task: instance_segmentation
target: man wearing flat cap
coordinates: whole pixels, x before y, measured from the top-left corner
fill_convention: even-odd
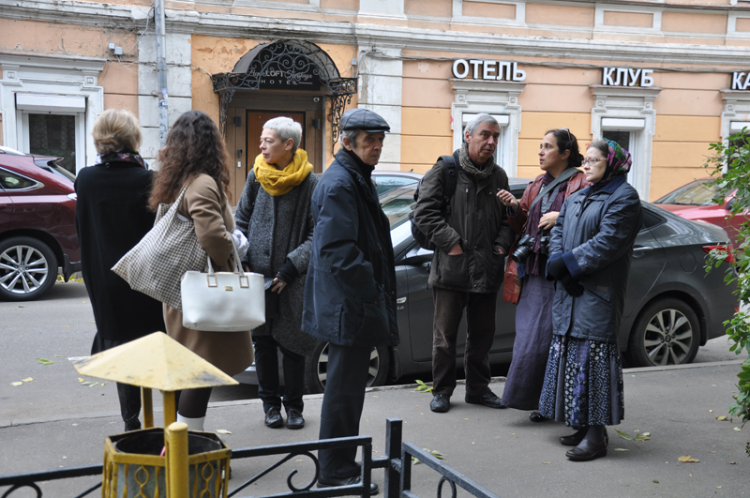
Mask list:
[[[388,123],[379,115],[366,109],[352,109],[342,115],[340,142],[342,146],[332,163],[321,177],[312,198],[312,212],[315,224],[311,258],[306,280],[302,330],[329,344],[327,377],[321,413],[320,439],[358,436],[372,347],[397,345],[399,341],[396,318],[396,280],[389,221],[382,211],[371,174],[380,157],[386,132],[390,130]],[[356,447],[319,450],[320,473],[318,487],[356,485],[361,482],[361,468],[355,461]],[[371,495],[378,492],[377,484],[371,483]]]

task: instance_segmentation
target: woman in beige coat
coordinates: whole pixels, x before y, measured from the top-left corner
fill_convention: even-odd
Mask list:
[[[247,241],[236,229],[226,194],[229,185],[228,158],[223,141],[216,126],[209,116],[200,111],[190,111],[181,115],[174,124],[168,135],[165,146],[159,151],[160,169],[157,173],[149,203],[152,209],[156,209],[160,203],[173,203],[187,184],[187,190],[179,208],[179,215],[193,221],[196,235],[201,245],[211,259],[216,271],[230,271],[233,267],[231,259],[233,233],[240,250],[247,248]],[[164,318],[169,336],[231,376],[241,372],[254,361],[250,332],[204,332],[183,327],[182,312],[164,304]],[[203,430],[203,425],[212,388],[185,390],[180,395],[178,405],[178,421],[187,423],[191,430]]]

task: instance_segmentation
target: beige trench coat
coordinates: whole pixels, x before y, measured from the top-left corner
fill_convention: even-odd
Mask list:
[[[179,209],[180,214],[193,220],[196,234],[201,245],[211,258],[215,269],[219,271],[232,271],[231,258],[232,248],[231,233],[235,228],[234,220],[226,198],[222,198],[220,191],[214,179],[208,175],[202,174],[193,181],[188,188]],[[182,312],[164,304],[164,319],[169,336],[231,376],[235,375],[245,370],[253,361],[253,351],[250,332],[207,332],[189,329],[183,326]]]

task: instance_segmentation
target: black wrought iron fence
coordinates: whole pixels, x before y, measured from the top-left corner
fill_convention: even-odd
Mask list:
[[[278,460],[229,492],[227,497],[235,497],[249,486],[268,476],[284,464],[298,457],[304,457],[314,468],[313,476],[303,483],[295,482],[295,478],[299,473],[298,469],[293,470],[285,477],[289,492],[273,495],[274,498],[322,498],[358,495],[366,498],[370,496],[370,485],[373,469],[384,469],[384,498],[418,498],[412,489],[412,458],[415,458],[438,473],[436,491],[438,498],[444,497],[444,488],[448,487],[451,498],[456,498],[459,488],[478,498],[499,498],[491,492],[411,442],[402,442],[402,421],[398,419],[387,419],[385,457],[372,459],[372,437],[364,436],[269,446],[237,449],[232,451],[232,462],[241,459],[279,456]],[[320,466],[317,457],[313,452],[319,449],[357,447],[361,449],[362,459],[362,478],[360,484],[318,489],[314,487],[319,477]],[[0,488],[9,487],[0,498],[10,497],[16,491],[29,488],[37,492],[37,498],[44,497],[38,483],[88,476],[102,475],[103,465],[88,466],[4,476],[0,476]],[[99,482],[74,498],[86,497],[101,487]]]

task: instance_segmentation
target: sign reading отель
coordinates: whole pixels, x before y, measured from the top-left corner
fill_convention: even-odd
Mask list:
[[[464,79],[468,78],[478,80],[499,80],[519,82],[524,81],[526,77],[526,71],[518,69],[518,63],[514,62],[495,61],[474,59],[458,59],[453,62],[452,69],[453,76],[458,79]]]
[[[637,85],[641,87],[651,87],[655,83],[652,75],[653,69],[640,69],[609,67],[605,67],[601,69],[603,72],[602,85],[607,86],[614,86],[633,87]]]

